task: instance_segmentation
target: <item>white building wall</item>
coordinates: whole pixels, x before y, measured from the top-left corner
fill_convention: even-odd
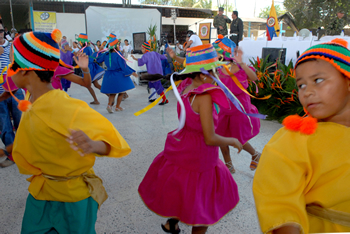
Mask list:
[[[86,33],[85,14],[64,13],[56,13],[56,18],[57,28],[62,32],[62,36],[66,36],[67,37],[67,41],[72,45],[72,43],[75,39],[75,35],[79,35],[81,33]]]

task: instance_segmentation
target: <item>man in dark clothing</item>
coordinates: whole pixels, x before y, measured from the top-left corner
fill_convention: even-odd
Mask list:
[[[231,23],[231,20],[225,15],[223,15],[224,8],[223,7],[219,7],[219,12],[217,16],[215,16],[213,24],[216,29],[217,27],[217,32],[218,36],[220,34],[224,36],[226,36],[228,33],[227,27],[227,23]]]
[[[232,22],[230,26],[230,33],[232,34],[234,33],[238,35],[234,36],[231,36],[230,39],[235,42],[235,43],[238,47],[238,43],[242,40],[243,32],[243,21],[239,18],[238,17],[238,13],[237,11],[233,11],[232,16]]]

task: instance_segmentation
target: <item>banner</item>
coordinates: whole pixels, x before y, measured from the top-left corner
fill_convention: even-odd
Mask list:
[[[37,11],[33,11],[34,25],[34,31],[48,32],[52,32],[55,28],[56,30],[56,12],[47,12]]]
[[[200,23],[199,26],[199,36],[203,44],[208,44],[210,43],[211,29],[211,23]]]
[[[272,4],[269,15],[267,21],[267,28],[266,33],[269,41],[273,39],[271,38],[278,36],[279,34],[279,25],[276,12],[274,5],[274,0],[272,0]]]

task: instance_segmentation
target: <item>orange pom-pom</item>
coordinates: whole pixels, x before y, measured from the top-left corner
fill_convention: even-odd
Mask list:
[[[23,112],[29,111],[30,110],[32,106],[31,102],[30,102],[26,100],[22,100],[20,101],[19,101],[18,105],[18,109]]]
[[[347,48],[348,46],[348,42],[346,40],[339,38],[335,38],[337,39],[334,39],[330,42],[333,43],[339,44]]]
[[[223,35],[219,34],[218,37],[218,39],[223,39],[225,37]]]
[[[285,118],[282,123],[285,127],[286,129],[294,131],[299,131],[300,128],[302,124],[303,118],[298,115],[292,115]]]
[[[54,29],[51,34],[51,38],[57,43],[59,43],[62,37],[62,34],[60,30],[58,29]]]
[[[303,118],[302,123],[300,128],[300,132],[305,134],[310,135],[314,133],[316,131],[317,127],[317,119],[310,116]]]

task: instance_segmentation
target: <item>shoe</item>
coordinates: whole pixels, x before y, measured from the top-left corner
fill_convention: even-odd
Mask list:
[[[175,229],[176,225],[177,223],[178,225],[179,220],[171,218],[172,219],[168,219],[167,222],[168,224],[169,222],[169,228],[170,228],[169,230],[165,228],[165,225],[161,224],[161,226],[164,232],[169,233],[176,234],[180,233],[181,230],[178,228],[179,229]]]
[[[115,111],[122,111],[126,109],[122,107],[118,107],[118,109],[116,106]]]
[[[169,103],[168,99],[165,99],[167,100],[160,103],[158,104],[160,105],[164,105]]]
[[[236,173],[235,172],[234,166],[233,165],[232,160],[226,163],[225,164],[231,173],[232,174]]]
[[[149,102],[153,103],[156,99],[149,99]]]
[[[16,163],[14,163],[14,162],[9,159],[6,159],[4,162],[0,163],[0,167],[3,168],[8,167]]]
[[[254,159],[253,158],[250,165],[250,169],[253,171],[256,170],[257,167],[260,159],[261,153],[257,151],[256,151],[254,155],[252,155],[252,159],[253,157]]]
[[[106,108],[109,113],[113,113],[112,106],[108,105],[107,108]]]

